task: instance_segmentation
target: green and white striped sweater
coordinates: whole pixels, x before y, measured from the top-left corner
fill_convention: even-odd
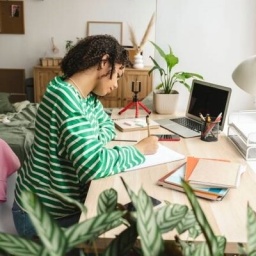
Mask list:
[[[25,161],[18,175],[15,194],[15,198],[18,204],[22,207],[21,195],[23,191],[29,190],[37,194],[54,218],[59,218],[72,214],[77,211],[73,206],[66,202],[62,201],[50,191],[52,189],[62,193],[80,202],[84,201],[90,181],[122,172],[126,169],[137,165],[145,161],[145,157],[134,146],[115,147],[110,149],[105,147],[106,143],[113,139],[115,135],[115,130],[113,122],[104,111],[101,102],[93,95],[89,95],[86,99],[82,99],[76,89],[71,85],[63,81],[62,77],[55,77],[48,86],[46,92],[38,109],[35,127],[35,138],[29,156]]]

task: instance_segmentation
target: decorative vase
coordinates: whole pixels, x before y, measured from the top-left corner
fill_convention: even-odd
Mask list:
[[[145,67],[144,66],[143,57],[141,53],[137,53],[134,57],[134,61],[133,68],[137,69],[141,69]]]
[[[177,105],[179,96],[179,94],[176,90],[175,93],[169,94],[165,94],[153,91],[153,101],[154,111],[158,113],[159,114],[173,114],[176,110]]]

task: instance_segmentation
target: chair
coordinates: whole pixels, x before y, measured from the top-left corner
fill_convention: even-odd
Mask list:
[[[16,234],[16,232],[13,221],[11,211],[12,206],[14,198],[14,193],[17,174],[16,172],[20,167],[20,162],[18,158],[7,143],[4,140],[0,139],[0,221],[0,232],[4,232],[12,234]]]

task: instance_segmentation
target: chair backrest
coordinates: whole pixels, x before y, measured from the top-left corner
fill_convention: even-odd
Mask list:
[[[12,214],[12,207],[14,199],[14,194],[15,186],[16,182],[17,172],[9,176],[7,180],[7,189],[6,198],[7,198],[6,202],[2,203],[0,203],[0,232],[4,232],[10,234],[17,234],[17,232],[14,225]]]
[[[14,198],[14,193],[17,173],[16,172],[20,167],[20,162],[18,158],[11,148],[4,140],[0,139],[0,221],[0,231],[8,233],[16,233],[12,217],[11,210]]]

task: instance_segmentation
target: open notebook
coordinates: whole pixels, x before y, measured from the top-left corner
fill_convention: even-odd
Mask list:
[[[129,171],[143,168],[157,165],[180,160],[185,159],[185,156],[177,152],[166,147],[161,144],[159,144],[158,152],[152,155],[146,155],[145,158],[146,158],[145,162],[139,165],[132,168],[125,170],[128,171]]]

